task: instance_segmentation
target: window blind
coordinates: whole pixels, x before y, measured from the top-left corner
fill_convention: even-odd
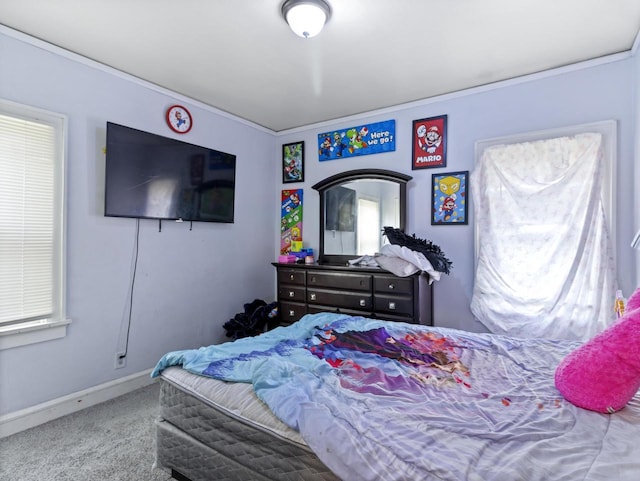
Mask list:
[[[55,225],[56,127],[46,122],[11,116],[0,113],[0,326],[23,321],[51,318],[54,310],[54,263]]]

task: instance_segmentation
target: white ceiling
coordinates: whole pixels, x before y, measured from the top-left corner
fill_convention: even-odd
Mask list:
[[[0,0],[0,24],[66,49],[250,121],[275,132],[414,101],[630,50],[640,29],[640,0],[329,0],[333,13],[323,32],[312,40],[295,37],[279,13],[283,0]]]

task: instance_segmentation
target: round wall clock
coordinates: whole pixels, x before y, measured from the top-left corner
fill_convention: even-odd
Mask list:
[[[166,121],[170,128],[177,133],[182,134],[189,132],[192,126],[192,118],[190,112],[185,107],[178,105],[173,105],[166,110]]]

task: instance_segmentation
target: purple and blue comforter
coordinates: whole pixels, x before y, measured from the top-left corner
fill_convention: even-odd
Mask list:
[[[161,358],[152,375],[157,376],[166,367],[178,365],[195,374],[231,381],[252,383],[258,397],[283,421],[300,433],[319,458],[343,480],[549,481],[601,480],[632,481],[640,480],[640,400],[638,396],[623,410],[610,416],[583,410],[565,401],[554,386],[553,376],[557,363],[578,344],[569,341],[527,340],[325,313],[308,315],[290,327],[281,327],[257,337],[197,349],[169,353]]]

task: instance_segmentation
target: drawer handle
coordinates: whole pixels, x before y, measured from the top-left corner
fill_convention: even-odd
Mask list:
[[[312,283],[316,283],[316,278],[315,276],[311,276],[310,282]]]
[[[289,291],[289,293],[288,293],[290,298],[296,297],[295,296],[295,291]]]
[[[310,300],[315,301],[316,299],[316,294],[314,293],[310,293]]]
[[[389,289],[391,290],[395,289],[395,285],[392,283],[391,282],[388,286]]]
[[[360,299],[359,304],[361,307],[365,307],[366,305],[366,300],[364,299]]]
[[[289,310],[289,317],[295,317],[295,311],[293,310]]]
[[[295,277],[295,276],[292,272],[289,277],[291,278],[289,279],[293,281]]]
[[[395,302],[389,302],[389,305],[388,306],[390,310],[394,310],[396,309],[396,305]]]

